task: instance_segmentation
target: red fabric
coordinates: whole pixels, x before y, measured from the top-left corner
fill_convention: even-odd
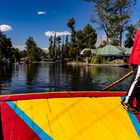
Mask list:
[[[2,125],[4,140],[20,140],[18,139],[23,140],[40,140],[40,139],[37,135],[37,134],[32,131],[31,128],[29,128],[27,124],[14,112],[6,103],[1,103],[1,115]]]
[[[140,65],[140,30],[138,30],[136,34],[133,46],[131,54],[130,53],[129,63],[132,64]]]

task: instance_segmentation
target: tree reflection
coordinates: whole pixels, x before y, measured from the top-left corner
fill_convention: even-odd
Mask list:
[[[38,81],[36,80],[37,78],[38,72],[39,64],[27,64],[26,67],[26,84],[29,85],[33,85],[37,83],[34,81]]]
[[[35,92],[46,91],[67,91],[74,90],[72,91],[82,90],[80,91],[87,90],[100,90],[104,88],[130,71],[131,70],[123,68],[115,67],[107,67],[83,66],[69,65],[61,63],[41,63],[43,64],[39,64],[17,65],[5,65],[0,67],[0,94],[17,93]],[[111,89],[112,90],[126,90],[126,89],[129,85],[129,81],[130,80],[126,79]]]
[[[1,95],[2,91],[7,90],[9,89],[12,77],[13,72],[12,65],[6,64],[5,65],[1,65],[0,70],[0,93]]]

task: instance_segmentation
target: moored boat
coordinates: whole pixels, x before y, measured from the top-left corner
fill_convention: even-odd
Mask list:
[[[90,140],[96,139],[119,140],[139,140],[139,131],[140,126],[139,121],[140,116],[138,115],[136,116],[128,113],[124,110],[120,104],[122,97],[127,93],[120,91],[66,91],[62,92],[56,92],[38,93],[24,94],[8,95],[4,95],[0,96],[1,128],[1,140],[19,140],[36,140],[40,139],[47,140],[71,140],[69,139],[77,140],[81,140],[85,139]]]

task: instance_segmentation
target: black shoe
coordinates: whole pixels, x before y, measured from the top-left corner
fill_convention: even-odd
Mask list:
[[[121,103],[124,109],[129,112],[136,115],[137,114],[140,112],[136,109],[137,108],[130,105],[131,104],[126,103],[123,101]]]

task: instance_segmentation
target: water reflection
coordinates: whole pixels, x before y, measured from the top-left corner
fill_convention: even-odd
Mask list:
[[[2,91],[7,90],[11,83],[12,77],[12,72],[13,74],[12,70],[12,66],[10,65],[2,65],[0,68],[0,95],[2,90],[4,90]]]
[[[40,64],[20,65],[6,66],[0,68],[0,94],[19,93],[33,92],[52,91],[67,91],[71,90],[75,91],[80,90],[100,90],[107,86],[109,84],[113,82],[117,79],[121,77],[131,70],[130,69],[117,67],[105,67],[83,66],[73,66],[71,65],[52,63]],[[127,90],[130,82],[130,76],[129,78],[125,80],[110,90]]]
[[[39,72],[38,69],[39,69],[39,65],[33,64],[24,65],[26,66],[26,84],[29,85],[34,85],[34,82],[37,81],[37,76]]]

